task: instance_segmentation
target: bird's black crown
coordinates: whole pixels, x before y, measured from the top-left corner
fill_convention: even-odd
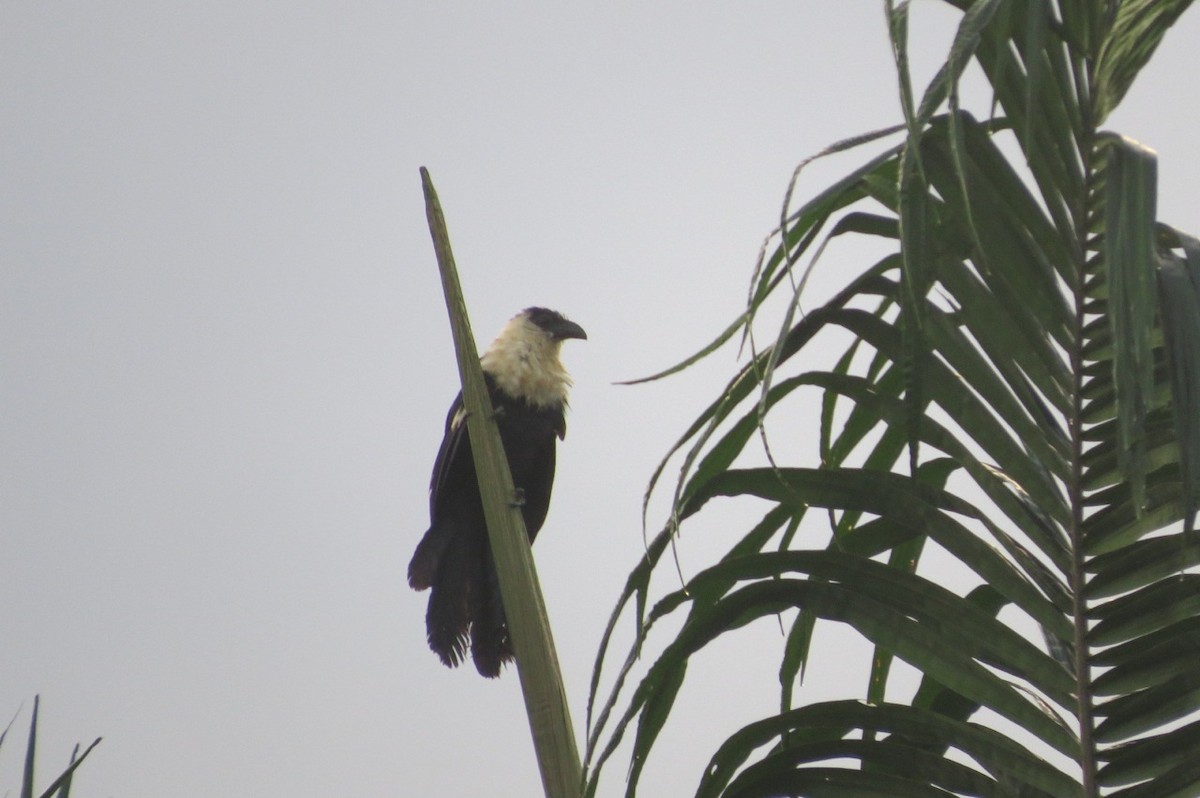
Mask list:
[[[571,321],[557,311],[535,306],[526,309],[522,312],[531,322],[551,335],[555,339],[564,340],[569,338],[586,339],[587,335],[581,326]]]

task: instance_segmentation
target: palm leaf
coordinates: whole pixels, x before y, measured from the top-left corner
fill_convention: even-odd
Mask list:
[[[792,212],[793,174],[778,228],[755,267],[745,312],[683,368],[741,331],[749,341],[767,299],[783,285],[790,292],[771,345],[758,350],[679,439],[652,477],[646,501],[674,456],[681,458],[671,517],[630,576],[602,640],[589,699],[587,794],[628,734],[632,735],[627,794],[633,795],[686,682],[689,663],[714,641],[769,617],[788,628],[780,647],[780,711],[730,734],[699,779],[698,795],[903,795],[1154,796],[1200,794],[1200,766],[1191,754],[1200,739],[1200,574],[1200,539],[1192,530],[1200,482],[1200,241],[1155,221],[1156,157],[1148,148],[1099,128],[1189,2],[1134,0],[951,0],[963,15],[943,68],[919,96],[907,70],[908,3],[886,2],[904,125],[834,147],[839,153],[902,129],[904,138]],[[677,531],[724,497],[754,497],[765,509],[719,561],[656,599],[651,578]],[[794,708],[795,683],[814,656],[812,630],[821,621],[853,628],[875,646],[866,704],[848,700]],[[819,308],[797,312],[806,276],[839,238],[860,235],[895,247]],[[753,463],[753,440],[768,446],[779,409],[819,396],[817,464]],[[977,64],[991,85],[992,116],[984,122],[964,109],[957,82],[969,63]],[[631,612],[637,632],[603,699],[599,689],[617,623]],[[922,555],[936,548],[971,575],[949,585],[923,567]],[[897,657],[921,673],[921,687],[905,702],[889,684]],[[669,617],[675,631],[648,648]],[[998,716],[1008,724],[1002,733],[985,725]]]
[[[101,741],[98,737],[80,754],[78,743],[74,748],[68,767],[46,788],[40,792],[35,792],[35,768],[40,700],[40,696],[35,696],[31,716],[29,733],[23,763],[23,772],[20,790],[21,798],[33,798],[36,794],[42,798],[68,798],[75,771]],[[16,719],[16,715],[0,733],[0,748]]]

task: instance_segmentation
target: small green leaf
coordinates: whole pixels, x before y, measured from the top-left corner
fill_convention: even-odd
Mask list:
[[[1144,502],[1145,478],[1148,470],[1146,460],[1145,424],[1155,390],[1151,337],[1156,313],[1155,277],[1156,157],[1152,151],[1128,139],[1112,136],[1103,139],[1107,159],[1104,201],[1104,235],[1102,247],[1110,296],[1108,306],[1114,345],[1113,369],[1119,434],[1119,462],[1132,488],[1134,508],[1140,513]]]
[[[1096,124],[1101,124],[1111,111],[1117,107],[1142,68],[1147,62],[1168,30],[1191,3],[1191,0],[1123,0],[1118,5],[1114,23],[1102,41],[1096,67],[1096,86],[1095,90]]]

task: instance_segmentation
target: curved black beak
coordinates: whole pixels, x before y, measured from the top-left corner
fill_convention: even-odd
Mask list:
[[[587,334],[581,326],[565,318],[560,322],[556,323],[552,332],[555,339],[561,340],[572,339],[570,338],[585,340],[587,339]]]

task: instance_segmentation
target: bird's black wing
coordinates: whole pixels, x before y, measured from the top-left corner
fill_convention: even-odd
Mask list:
[[[431,476],[430,489],[430,518],[436,517],[439,494],[448,481],[451,473],[461,471],[461,464],[456,464],[463,443],[468,437],[467,433],[466,414],[461,391],[452,404],[447,415],[443,439],[436,457]],[[472,461],[469,448],[464,453],[468,462]]]
[[[453,539],[455,530],[461,526],[459,516],[477,504],[477,483],[469,441],[463,400],[461,392],[453,402],[447,415],[444,436],[435,460],[429,489],[430,515],[431,525],[419,544],[409,565],[408,574],[409,583],[415,589],[422,590],[432,586],[443,555]]]

